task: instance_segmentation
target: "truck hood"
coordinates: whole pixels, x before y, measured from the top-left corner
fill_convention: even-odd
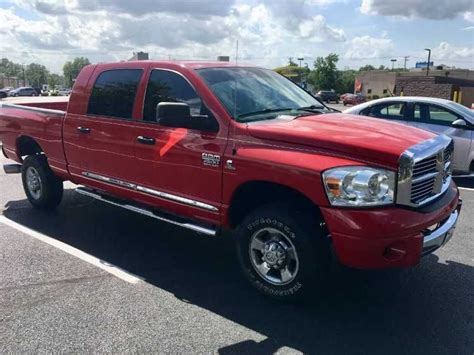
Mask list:
[[[368,117],[345,114],[322,114],[297,117],[283,116],[272,120],[249,123],[247,127],[248,132],[251,136],[262,139],[290,143],[312,147],[327,152],[345,156],[355,160],[372,162],[396,167],[400,156],[407,148],[428,139],[435,137],[435,135],[426,131],[401,124]]]

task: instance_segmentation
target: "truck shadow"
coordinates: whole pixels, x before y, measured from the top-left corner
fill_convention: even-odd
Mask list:
[[[474,177],[468,177],[462,178],[454,177],[454,180],[457,186],[459,187],[470,188],[474,188]]]
[[[67,190],[62,205],[54,213],[43,213],[32,209],[25,200],[8,202],[3,213],[9,219],[73,246],[141,277],[148,283],[174,294],[178,299],[198,306],[268,337],[260,342],[248,340],[219,349],[219,353],[272,353],[283,347],[289,347],[308,353],[443,353],[472,354],[474,350],[474,319],[473,315],[474,291],[474,268],[454,261],[440,262],[436,255],[428,256],[422,264],[411,270],[364,272],[335,267],[330,280],[310,302],[294,305],[277,303],[261,296],[248,286],[240,273],[230,238],[215,238],[202,236],[77,195],[71,190]]]

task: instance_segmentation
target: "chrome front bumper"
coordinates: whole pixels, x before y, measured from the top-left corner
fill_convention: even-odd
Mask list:
[[[430,254],[444,245],[450,240],[453,235],[459,215],[461,204],[461,202],[456,209],[452,212],[450,216],[435,229],[434,230],[425,232],[424,235],[422,255],[424,256]]]

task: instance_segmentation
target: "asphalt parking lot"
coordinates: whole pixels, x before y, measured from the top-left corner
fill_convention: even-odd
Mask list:
[[[19,175],[6,175],[0,172],[0,353],[41,352],[101,352],[246,353],[407,353],[473,354],[474,350],[474,202],[474,182],[467,180],[461,181],[464,204],[456,234],[447,246],[428,257],[417,267],[407,270],[364,272],[335,267],[330,281],[311,302],[297,305],[280,304],[264,298],[251,289],[240,274],[230,239],[205,237],[177,228],[80,196],[68,184],[64,200],[55,213],[43,213],[32,209],[24,196]],[[7,162],[2,156],[0,164]]]

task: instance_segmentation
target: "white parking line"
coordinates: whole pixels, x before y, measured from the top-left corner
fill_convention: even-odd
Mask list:
[[[30,236],[65,252],[91,264],[129,283],[135,284],[143,280],[138,277],[104,261],[82,251],[69,245],[31,229],[9,219],[4,216],[0,216],[0,223],[4,224]]]
[[[462,187],[458,187],[459,190],[472,191],[474,191],[474,188],[468,188]]]

